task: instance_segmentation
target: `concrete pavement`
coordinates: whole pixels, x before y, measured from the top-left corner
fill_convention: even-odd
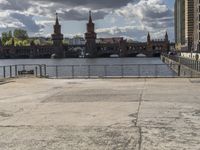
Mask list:
[[[200,79],[177,79],[179,78],[157,79],[94,79],[58,80],[27,78],[15,79],[5,83],[0,82],[0,150],[200,150]]]

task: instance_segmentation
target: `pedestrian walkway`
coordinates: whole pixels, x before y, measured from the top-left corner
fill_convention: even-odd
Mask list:
[[[49,79],[27,78],[14,79],[11,82],[0,85],[0,149],[5,150],[21,149],[38,150],[106,150],[111,150],[115,149],[120,150],[179,150],[183,149],[192,150],[200,150],[200,79],[169,78],[143,79],[76,79],[72,80],[62,79],[53,80]]]

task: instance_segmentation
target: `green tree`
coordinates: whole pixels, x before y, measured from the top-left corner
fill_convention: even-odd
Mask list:
[[[2,44],[5,45],[6,45],[7,41],[9,44],[8,40],[9,42],[12,38],[12,31],[7,31],[9,32],[2,32]]]
[[[28,39],[28,34],[26,30],[20,29],[15,29],[14,32],[14,37],[18,39],[24,40]]]

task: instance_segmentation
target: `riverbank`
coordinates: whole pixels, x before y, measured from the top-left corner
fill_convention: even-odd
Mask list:
[[[98,79],[56,80],[32,78],[21,78],[12,80],[8,83],[0,85],[0,149],[8,150],[17,149],[44,150],[49,150],[53,149],[62,150],[68,149],[71,150],[80,149],[84,150],[88,149],[95,150],[103,149],[152,150],[167,150],[176,149],[199,150],[200,136],[200,79],[169,78],[146,79]]]

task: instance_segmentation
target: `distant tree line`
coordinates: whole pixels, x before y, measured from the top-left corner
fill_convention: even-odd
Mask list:
[[[52,43],[51,39],[43,40],[42,40],[38,38],[29,38],[29,36],[26,30],[20,29],[16,29],[12,32],[11,30],[6,32],[3,32],[1,37],[2,43],[4,46],[8,46],[13,44],[14,42],[14,46],[30,46],[33,42],[36,45],[51,45]]]

